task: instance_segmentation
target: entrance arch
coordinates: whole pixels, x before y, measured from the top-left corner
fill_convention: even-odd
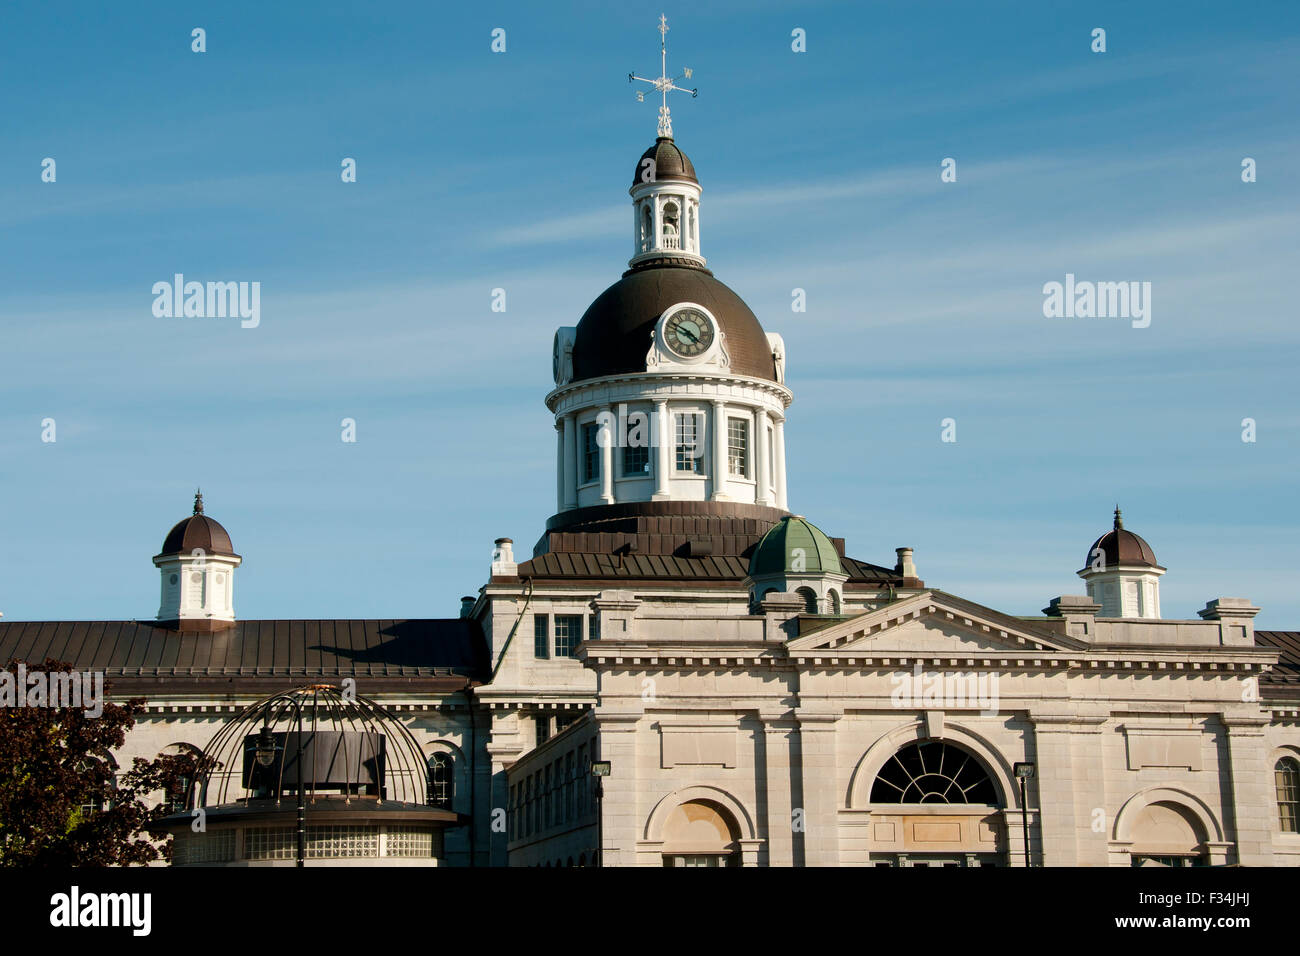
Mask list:
[[[948,725],[942,738],[924,737],[914,725],[900,728],[877,741],[860,760],[851,785],[850,807],[869,812],[870,864],[878,866],[995,866],[1007,863],[1008,843],[1004,816],[1008,805],[998,760],[985,755],[987,748],[959,736],[958,728]]]
[[[1195,796],[1174,788],[1152,787],[1133,795],[1117,813],[1112,849],[1127,853],[1132,866],[1199,866],[1225,862],[1222,831],[1209,808]]]
[[[721,789],[707,786],[692,786],[669,793],[660,800],[649,816],[638,851],[657,854],[654,863],[669,866],[731,866],[756,865],[757,841],[751,816],[738,801]],[[643,858],[642,863],[652,862]]]

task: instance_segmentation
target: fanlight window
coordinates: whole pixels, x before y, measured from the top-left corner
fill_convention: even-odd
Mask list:
[[[909,804],[932,803],[998,805],[998,796],[992,780],[980,761],[972,754],[957,746],[938,741],[925,741],[911,744],[899,750],[882,767],[873,784],[870,798],[872,803],[893,804]]]

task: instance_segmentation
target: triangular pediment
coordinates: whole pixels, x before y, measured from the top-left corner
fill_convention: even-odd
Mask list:
[[[1046,654],[1077,652],[1087,646],[1078,640],[941,591],[928,590],[790,640],[786,645],[792,657],[800,657],[823,651],[839,654],[864,654],[879,655],[886,651],[913,656],[963,656],[1012,652]]]

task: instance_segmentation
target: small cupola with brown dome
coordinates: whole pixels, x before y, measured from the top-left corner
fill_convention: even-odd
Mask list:
[[[151,559],[161,574],[161,597],[158,619],[159,623],[172,624],[182,631],[214,631],[233,626],[235,619],[233,607],[233,572],[243,561],[234,551],[230,536],[221,524],[205,514],[202,493],[197,490],[192,514],[175,525],[166,536],[160,553]]]
[[[1167,570],[1158,565],[1153,549],[1142,537],[1124,528],[1121,512],[1117,504],[1114,514],[1113,529],[1095,540],[1089,549],[1084,568],[1076,573],[1085,580],[1089,597],[1101,607],[1101,617],[1160,619],[1159,578]]]

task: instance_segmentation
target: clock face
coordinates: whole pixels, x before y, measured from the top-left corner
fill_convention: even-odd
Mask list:
[[[675,311],[667,320],[664,327],[664,338],[670,349],[680,356],[689,358],[701,355],[710,348],[714,340],[714,329],[712,321],[699,309],[687,307]]]

